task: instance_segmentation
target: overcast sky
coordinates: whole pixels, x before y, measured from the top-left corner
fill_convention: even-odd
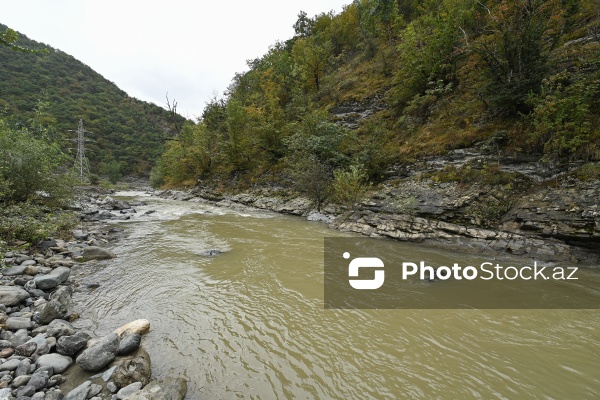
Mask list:
[[[132,96],[165,107],[165,94],[178,102],[178,110],[182,115],[192,118],[200,115],[206,102],[215,95],[222,95],[236,72],[247,71],[246,60],[262,56],[277,40],[285,41],[293,36],[293,25],[300,10],[306,11],[309,16],[333,10],[338,14],[351,0],[225,0],[218,1],[187,0],[13,0],[0,6],[0,22],[36,41],[44,43],[68,53],[89,66]]]

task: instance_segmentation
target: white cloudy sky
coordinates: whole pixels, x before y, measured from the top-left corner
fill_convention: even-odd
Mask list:
[[[188,117],[199,117],[206,102],[216,94],[222,95],[235,73],[247,70],[245,61],[262,55],[278,40],[286,40],[293,36],[293,25],[300,10],[306,11],[310,16],[331,10],[338,12],[352,0],[225,0],[218,1],[187,0],[13,0],[0,6],[0,22],[37,41],[45,43],[72,55],[89,66],[132,96],[165,107],[165,94],[178,101],[178,111]]]

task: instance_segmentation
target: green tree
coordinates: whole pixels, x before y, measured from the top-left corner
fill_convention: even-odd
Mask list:
[[[492,111],[509,116],[528,114],[531,110],[526,97],[531,93],[537,93],[547,68],[547,60],[550,52],[557,44],[564,24],[562,7],[557,0],[537,0],[515,1],[504,0],[500,2],[488,1],[480,4],[479,12],[483,14],[484,24],[478,37],[470,44],[470,48],[479,59],[482,69],[478,72],[484,80],[483,96]]]
[[[59,146],[43,137],[36,136],[33,132],[25,128],[15,129],[8,126],[4,121],[0,119],[0,200],[7,202],[34,202],[51,205],[60,205],[65,204],[72,198],[74,179],[67,171],[59,172],[66,159]]]
[[[305,38],[299,38],[294,44],[292,52],[294,59],[301,69],[303,75],[308,85],[318,92],[320,88],[321,79],[327,65],[328,57],[330,53],[328,43],[321,43],[313,35]]]

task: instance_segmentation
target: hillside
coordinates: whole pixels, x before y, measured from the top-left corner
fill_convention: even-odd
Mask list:
[[[350,166],[359,166],[373,183],[395,177],[403,165],[478,144],[502,158],[509,156],[558,165],[573,161],[584,162],[600,160],[600,4],[595,0],[505,1],[450,0],[421,2],[409,0],[355,0],[339,14],[323,13],[312,17],[300,12],[292,39],[274,44],[268,53],[248,62],[249,71],[235,75],[225,96],[207,105],[200,125],[190,126],[178,141],[171,142],[161,161],[165,181],[169,185],[192,184],[198,180],[231,182],[235,185],[295,183],[306,191],[306,184],[333,180],[334,171],[349,171]]]
[[[125,92],[86,65],[58,49],[31,40],[20,34],[18,45],[32,49],[49,49],[48,53],[31,54],[13,51],[8,47],[0,46],[0,109],[5,118],[15,123],[28,125],[36,111],[45,113],[56,135],[68,140],[77,136],[68,130],[77,129],[79,119],[83,120],[85,128],[93,133],[87,135],[91,140],[87,145],[92,171],[97,173],[114,159],[118,163],[122,174],[147,175],[156,159],[161,154],[165,140],[173,136],[175,132],[173,121],[167,111],[158,106],[129,97]],[[183,124],[184,118],[177,115],[177,124]],[[64,140],[65,147],[74,147],[74,144]],[[0,24],[0,31],[6,30],[6,26]]]

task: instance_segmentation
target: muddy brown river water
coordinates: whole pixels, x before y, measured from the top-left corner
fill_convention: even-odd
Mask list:
[[[83,323],[100,335],[136,318],[149,318],[152,331],[145,336],[141,345],[151,354],[154,376],[183,376],[189,380],[188,399],[398,399],[600,399],[600,310],[325,310],[323,304],[323,237],[352,235],[331,230],[324,224],[262,211],[238,211],[204,204],[135,196],[147,202],[130,221],[118,223],[127,235],[113,247],[117,259],[74,268],[72,279],[84,284],[99,283],[97,290],[83,289],[74,296]],[[444,257],[444,250],[426,249],[414,244],[398,243],[403,253],[418,258]],[[224,252],[216,257],[203,256],[203,251],[214,249]],[[152,214],[141,216],[146,210],[157,210]]]

